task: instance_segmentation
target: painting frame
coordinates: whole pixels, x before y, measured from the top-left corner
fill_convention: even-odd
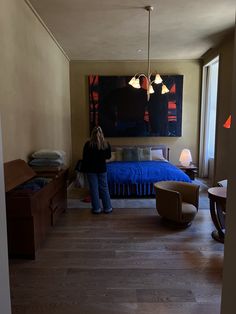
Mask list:
[[[144,78],[141,82],[141,89],[132,88],[128,83],[132,76],[114,76],[92,75],[88,75],[89,99],[89,118],[90,132],[94,126],[100,125],[103,130],[105,137],[182,137],[182,110],[183,88],[183,75],[162,75],[163,82],[170,91],[166,94],[161,93],[162,84],[152,84],[155,94],[151,94],[148,102],[146,88]]]

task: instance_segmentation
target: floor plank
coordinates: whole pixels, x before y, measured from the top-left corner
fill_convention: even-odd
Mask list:
[[[63,214],[37,254],[36,260],[10,260],[10,278],[13,314],[65,314],[121,314],[178,314],[182,313],[199,314],[215,314],[220,313],[220,303],[222,276],[223,254],[223,245],[211,239],[211,232],[214,228],[208,210],[200,210],[192,225],[186,229],[175,229],[164,226],[155,209],[114,209],[112,214],[92,215],[89,209],[77,209],[73,208]]]

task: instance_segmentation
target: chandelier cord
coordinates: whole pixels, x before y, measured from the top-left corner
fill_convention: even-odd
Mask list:
[[[148,18],[148,62],[147,77],[150,84],[151,77],[150,79],[150,38],[151,26],[150,19],[151,11],[151,7],[147,7],[148,13],[149,13]]]

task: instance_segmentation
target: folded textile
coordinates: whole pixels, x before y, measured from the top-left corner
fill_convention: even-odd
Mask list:
[[[38,178],[33,178],[33,179],[18,186],[16,190],[22,190],[33,191],[37,191],[39,190],[49,183],[52,179],[48,178],[40,177],[36,177]]]
[[[29,165],[34,166],[32,165],[37,166],[59,166],[64,164],[64,162],[61,158],[53,159],[36,158],[34,159],[32,159],[29,163]]]
[[[56,150],[45,149],[41,149],[33,153],[32,156],[34,158],[52,159],[56,159],[60,158],[64,160],[65,156],[66,153],[64,151]]]
[[[17,187],[17,190],[26,190],[33,191],[37,191],[41,189],[41,186],[38,184],[34,182],[27,182],[29,183],[25,183]]]
[[[50,178],[41,177],[37,177],[32,180],[35,184],[38,184],[41,188],[48,184],[51,180],[52,182],[52,179]]]
[[[32,169],[36,172],[47,172],[45,173],[50,172],[57,172],[63,169],[63,167],[61,166],[31,166]]]

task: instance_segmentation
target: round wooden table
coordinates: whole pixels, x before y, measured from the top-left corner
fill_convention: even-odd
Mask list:
[[[212,235],[213,239],[222,243],[224,243],[225,231],[225,220],[226,208],[227,188],[225,187],[215,187],[208,189],[208,196],[210,203],[210,211],[212,220],[216,228],[216,230],[212,231]]]

